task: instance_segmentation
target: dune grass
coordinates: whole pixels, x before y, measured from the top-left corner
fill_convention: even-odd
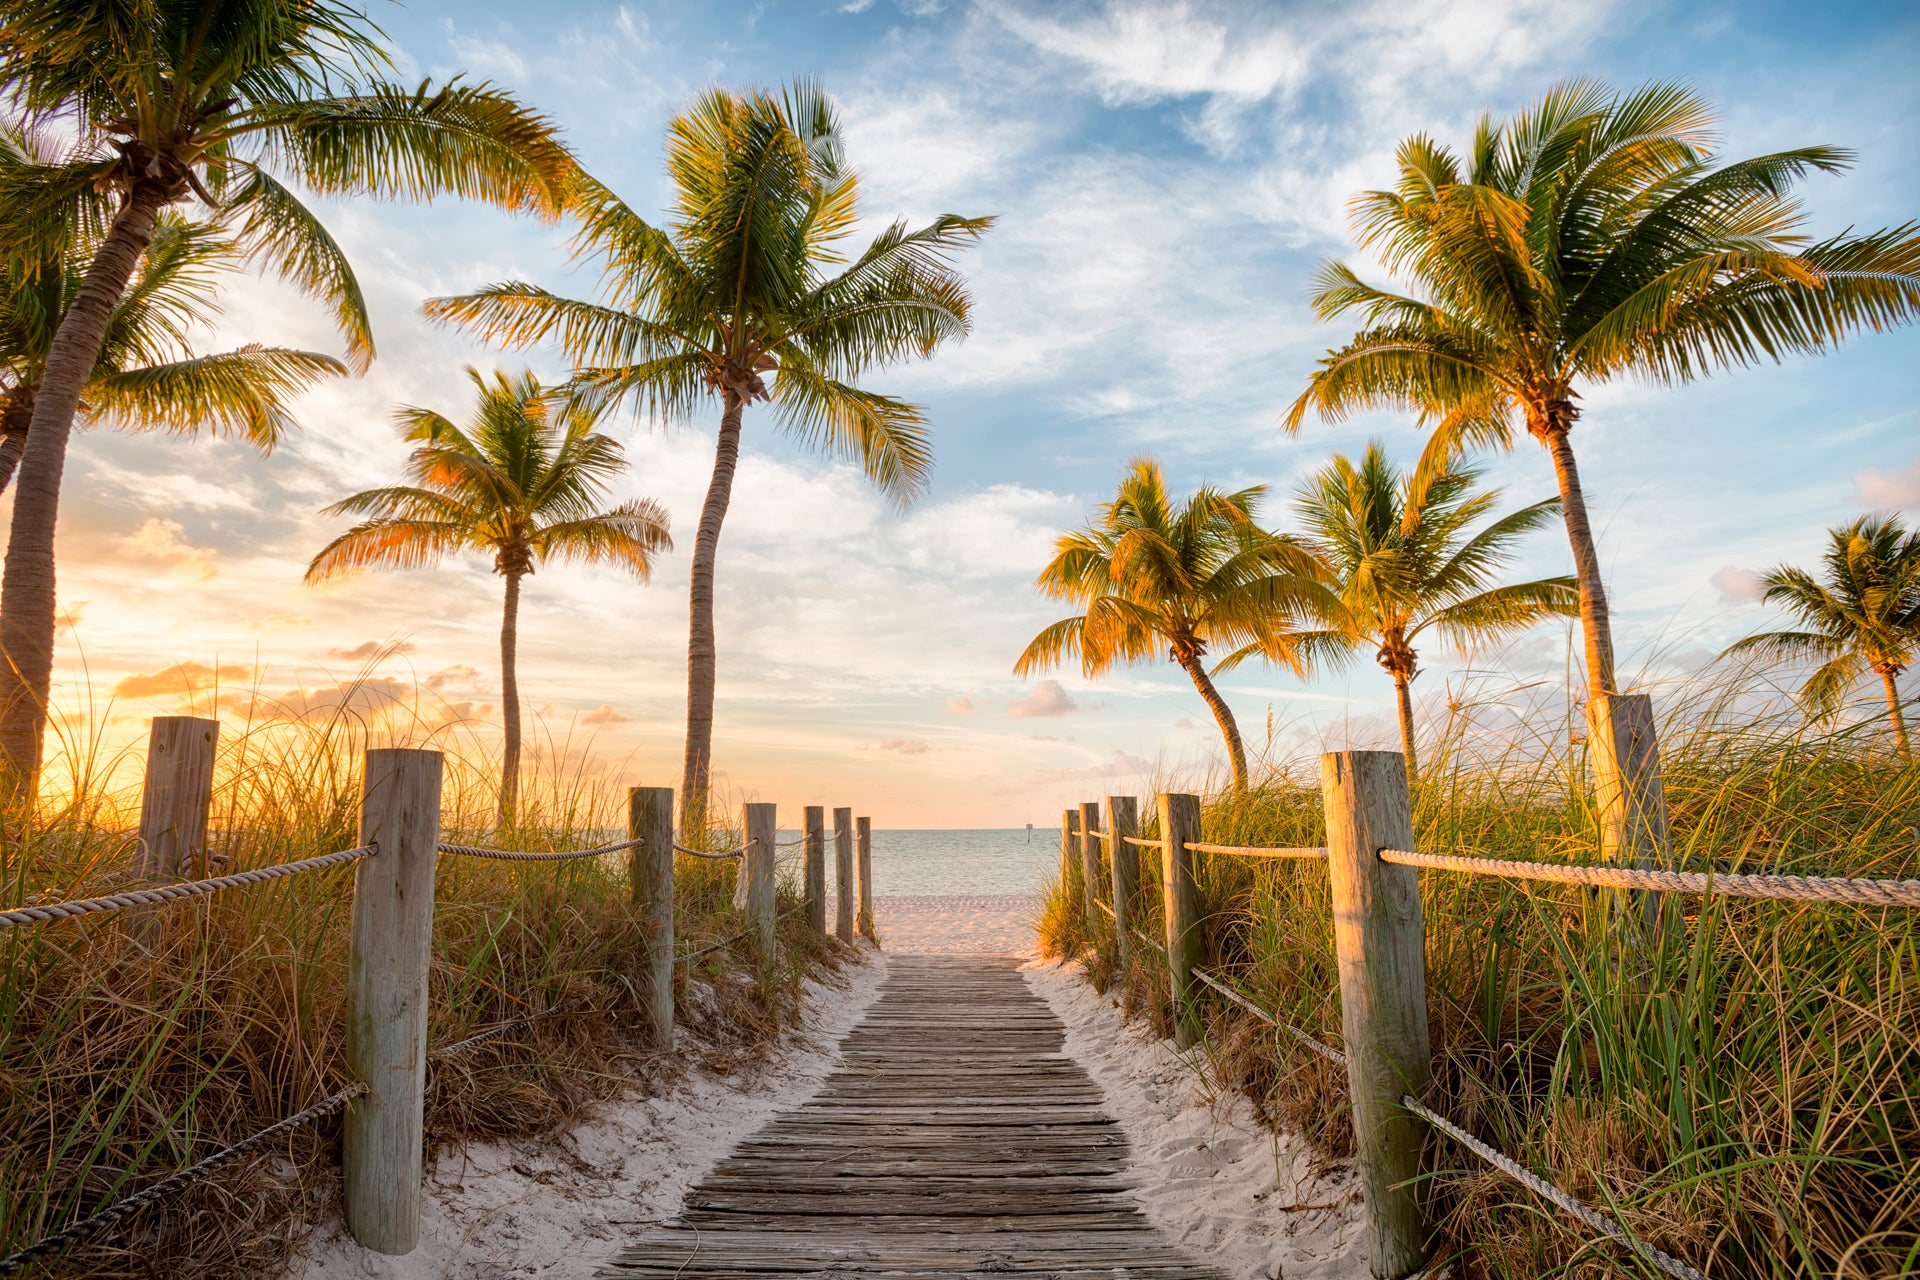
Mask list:
[[[1714,1276],[1883,1278],[1920,1274],[1920,912],[1730,899],[1674,898],[1686,927],[1665,947],[1620,949],[1586,889],[1423,871],[1436,1108],[1668,1251]],[[1663,756],[1676,853],[1691,868],[1886,877],[1920,876],[1920,769],[1894,755],[1877,722],[1849,732],[1816,732],[1749,682],[1664,690]],[[1576,717],[1538,706],[1481,718],[1461,707],[1432,744],[1414,812],[1421,849],[1592,862],[1598,842]],[[1341,1019],[1324,867],[1196,855],[1211,962],[1286,1021],[1338,1044]],[[1463,1277],[1658,1275],[1437,1135],[1428,1152],[1444,1249]],[[1304,1135],[1330,1164],[1352,1154],[1344,1072],[1221,1000],[1208,1000],[1208,1042],[1196,1060],[1213,1085],[1244,1090],[1272,1124]],[[1205,839],[1252,846],[1325,843],[1316,763],[1279,766],[1242,799],[1216,794],[1205,805]],[[1094,981],[1114,979],[1110,925],[1089,925],[1056,885],[1044,914],[1042,935],[1054,953],[1085,955]],[[1136,946],[1124,981],[1129,1001],[1165,1035],[1171,1029],[1163,959]],[[1143,857],[1143,900],[1159,924],[1159,859]]]
[[[152,909],[18,927],[0,934],[0,1255],[346,1086],[342,1032],[351,866]],[[429,1045],[445,1045],[486,1027],[561,1003],[568,1010],[429,1068],[427,1123],[429,1150],[462,1140],[538,1136],[561,1128],[593,1102],[656,1086],[695,1061],[726,1070],[757,1058],[800,1011],[801,985],[850,953],[787,915],[772,970],[757,972],[743,944],[678,967],[682,1040],[671,1060],[649,1043],[633,977],[644,971],[645,937],[629,909],[625,861],[619,855],[583,862],[511,864],[442,857],[437,875]],[[493,829],[498,767],[468,736],[410,708],[376,716],[267,717],[228,735],[219,752],[210,847],[219,872],[292,860],[355,843],[361,754],[370,745],[448,746],[444,819],[451,840],[532,849],[578,848],[625,829],[625,797],[602,762],[575,748],[551,750],[529,772],[513,830]],[[42,1268],[46,1276],[186,1278],[276,1275],[305,1233],[337,1220],[338,1118],[297,1131],[265,1158],[237,1164]],[[109,893],[127,883],[138,761],[94,754],[68,757],[72,785],[31,824],[16,819],[0,847],[0,890],[6,905]],[[680,948],[689,950],[737,931],[732,864],[685,859],[677,870]],[[784,878],[781,909],[797,901],[797,884]],[[709,848],[732,844],[731,832],[712,831]]]

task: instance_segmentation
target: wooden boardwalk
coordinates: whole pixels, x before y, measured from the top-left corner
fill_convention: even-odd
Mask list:
[[[1063,1051],[1064,1028],[1017,972],[1017,961],[1000,958],[909,956],[892,958],[887,982],[864,1020],[842,1044],[843,1063],[814,1099],[770,1122],[696,1187],[679,1219],[644,1236],[599,1273],[605,1279],[880,1275],[967,1277],[1026,1272],[1074,1280],[1225,1280],[1165,1241],[1126,1195],[1130,1152],[1124,1134],[1103,1111],[1100,1090]]]

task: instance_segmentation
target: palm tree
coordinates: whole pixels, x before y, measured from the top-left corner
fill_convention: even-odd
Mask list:
[[[1410,295],[1379,289],[1339,262],[1322,266],[1313,302],[1323,320],[1356,312],[1366,327],[1324,358],[1284,422],[1294,432],[1309,409],[1333,420],[1372,406],[1411,408],[1434,430],[1418,473],[1430,478],[1469,445],[1512,446],[1516,420],[1551,453],[1575,563],[1590,689],[1597,696],[1617,693],[1607,600],[1571,441],[1581,386],[1622,376],[1676,385],[1720,368],[1828,350],[1853,331],[1910,322],[1920,308],[1920,223],[1812,242],[1790,189],[1803,175],[1846,169],[1852,153],[1831,146],[1809,147],[1720,164],[1711,153],[1714,123],[1710,107],[1684,88],[1659,83],[1620,95],[1590,80],[1562,84],[1505,123],[1482,119],[1466,161],[1422,134],[1400,144],[1398,188],[1357,196],[1353,219],[1360,243],[1414,283]]]
[[[1911,750],[1898,688],[1898,677],[1920,654],[1920,530],[1909,531],[1897,516],[1867,516],[1828,532],[1832,543],[1823,559],[1824,582],[1805,570],[1783,564],[1763,575],[1763,602],[1784,604],[1808,629],[1762,633],[1735,643],[1726,653],[1750,652],[1781,660],[1812,660],[1820,663],[1801,690],[1802,698],[1818,716],[1835,715],[1847,690],[1868,670],[1880,677],[1898,752],[1910,760]]]
[[[346,374],[343,363],[320,353],[250,344],[221,354],[194,355],[185,338],[190,327],[218,315],[214,276],[239,264],[234,242],[215,228],[168,212],[161,214],[131,286],[113,309],[98,361],[82,392],[81,412],[91,421],[132,429],[164,431],[191,436],[204,429],[241,436],[267,454],[292,426],[287,403],[321,378]],[[0,262],[0,493],[10,485],[24,448],[54,336],[79,287],[83,263],[70,255],[67,261],[17,273]]]
[[[216,0],[102,6],[85,0],[39,0],[0,11],[0,75],[25,123],[75,138],[71,151],[49,171],[35,169],[23,187],[0,192],[5,251],[18,270],[58,259],[87,191],[110,195],[114,205],[48,349],[19,470],[0,604],[0,781],[12,797],[31,796],[39,766],[51,673],[55,600],[54,535],[68,438],[115,313],[164,208],[194,196],[232,228],[240,251],[328,304],[347,339],[350,364],[363,369],[373,353],[364,299],[340,247],[282,180],[291,178],[320,195],[360,193],[420,199],[448,191],[510,208],[557,212],[577,167],[546,121],[489,84],[403,87],[378,77],[391,64],[378,31],[355,6],[334,0]],[[16,166],[0,166],[0,187],[24,181]]]
[[[1037,584],[1044,595],[1084,606],[1084,612],[1051,624],[1032,640],[1013,668],[1021,677],[1050,668],[1076,653],[1086,676],[1097,676],[1116,664],[1145,661],[1162,651],[1187,674],[1216,719],[1229,753],[1234,791],[1244,791],[1249,781],[1245,748],[1233,714],[1210,677],[1203,660],[1212,648],[1227,648],[1240,660],[1255,651],[1300,673],[1306,668],[1289,619],[1298,614],[1329,607],[1320,564],[1298,541],[1262,529],[1256,521],[1265,486],[1228,493],[1201,487],[1176,509],[1169,500],[1161,467],[1149,458],[1135,459],[1111,502],[1101,506],[1096,523],[1061,536]]]
[[[716,652],[713,612],[716,551],[735,476],[744,409],[764,400],[785,433],[834,457],[852,460],[893,500],[904,505],[925,489],[931,464],[927,417],[922,407],[857,386],[862,375],[966,334],[970,300],[952,256],[983,233],[993,220],[945,215],[914,231],[898,221],[848,260],[843,248],[858,219],[857,176],[845,166],[832,103],[821,89],[801,81],[780,94],[709,89],[669,125],[668,166],[677,193],[672,220],[664,230],[647,223],[608,191],[584,182],[578,202],[585,220],[575,250],[603,270],[602,301],[565,299],[528,283],[504,282],[467,295],[429,300],[426,313],[492,340],[520,347],[556,338],[575,365],[579,392],[603,404],[627,399],[657,421],[690,417],[716,398],[720,422],[714,465],[699,524],[691,571],[687,725],[681,799],[681,829],[701,829],[710,781]]]
[[[516,803],[521,731],[516,665],[518,614],[522,579],[550,560],[615,565],[647,582],[656,553],[671,549],[666,510],[650,499],[634,499],[600,511],[609,482],[626,466],[619,443],[593,430],[594,415],[584,404],[544,389],[531,372],[487,376],[469,366],[468,375],[480,394],[478,411],[465,431],[432,410],[404,407],[395,416],[405,439],[420,442],[408,461],[409,485],[365,490],[327,508],[323,514],[364,517],[314,556],[305,580],[313,584],[370,566],[407,569],[434,564],[458,550],[489,554],[506,587],[500,642],[505,739],[500,805],[501,825],[510,824]]]
[[[1510,560],[1513,542],[1558,515],[1558,499],[1547,499],[1494,520],[1474,532],[1472,526],[1495,507],[1500,491],[1477,491],[1478,471],[1450,468],[1424,483],[1398,472],[1378,441],[1370,443],[1358,466],[1339,455],[1299,490],[1299,509],[1314,548],[1334,571],[1339,608],[1330,612],[1327,629],[1298,639],[1303,652],[1339,663],[1364,644],[1376,645],[1376,659],[1394,680],[1403,749],[1410,782],[1418,776],[1410,685],[1420,669],[1414,641],[1427,630],[1462,649],[1507,638],[1546,618],[1577,614],[1579,593],[1572,577],[1565,575],[1516,584],[1492,585]]]

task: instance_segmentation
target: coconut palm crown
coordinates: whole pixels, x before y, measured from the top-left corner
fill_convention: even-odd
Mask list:
[[[1324,320],[1357,314],[1364,326],[1347,343],[1326,355],[1283,421],[1292,432],[1310,410],[1333,420],[1376,406],[1411,409],[1434,431],[1420,470],[1430,476],[1469,445],[1512,446],[1516,423],[1548,449],[1555,467],[1580,593],[1588,681],[1593,694],[1617,693],[1607,599],[1571,439],[1582,386],[1627,375],[1663,385],[1687,382],[1717,369],[1829,350],[1852,332],[1910,322],[1920,310],[1920,223],[1814,241],[1791,189],[1803,176],[1846,169],[1852,153],[1830,146],[1804,147],[1722,164],[1714,155],[1713,112],[1682,87],[1658,83],[1625,94],[1579,79],[1562,85],[1505,122],[1483,118],[1464,157],[1421,134],[1399,145],[1397,188],[1356,196],[1352,215],[1359,242],[1414,287],[1406,294],[1376,287],[1339,262],[1322,266],[1312,302]]]
[[[1163,653],[1186,673],[1215,717],[1228,751],[1234,789],[1244,791],[1249,780],[1245,748],[1233,714],[1208,673],[1205,660],[1211,650],[1224,650],[1244,658],[1254,651],[1301,674],[1306,663],[1294,644],[1293,617],[1328,605],[1320,564],[1298,541],[1263,529],[1257,521],[1265,486],[1226,493],[1204,486],[1176,506],[1168,495],[1161,467],[1150,458],[1135,459],[1111,502],[1101,506],[1096,523],[1062,535],[1036,583],[1043,595],[1081,605],[1084,611],[1051,624],[1031,641],[1013,668],[1022,677],[1054,666],[1076,655],[1086,676],[1096,676],[1119,664],[1153,660]]]
[[[346,367],[334,357],[302,350],[249,344],[228,352],[196,355],[189,341],[190,329],[219,315],[217,276],[240,266],[234,242],[216,227],[163,212],[131,285],[113,309],[98,361],[84,388],[81,412],[89,422],[135,430],[163,431],[190,437],[202,432],[239,436],[267,454],[293,429],[290,402],[321,378],[346,374]],[[55,333],[80,284],[82,263],[72,254],[65,263],[19,272],[0,262],[0,492],[10,485],[22,454]]]
[[[1870,671],[1880,679],[1897,748],[1904,757],[1912,755],[1897,679],[1920,655],[1920,530],[1908,530],[1897,516],[1869,516],[1829,531],[1830,543],[1818,577],[1806,570],[1782,563],[1762,576],[1763,602],[1783,605],[1805,625],[1805,630],[1768,632],[1746,638],[1726,650],[1786,661],[1811,661],[1819,664],[1805,683],[1800,694],[1811,711],[1825,718],[1837,713],[1848,690]]]
[[[521,580],[549,561],[612,565],[648,581],[656,554],[671,549],[668,513],[651,499],[634,499],[602,510],[609,484],[626,466],[619,443],[594,431],[594,414],[576,400],[557,397],[530,373],[485,375],[469,367],[468,374],[479,394],[479,407],[465,430],[435,411],[405,406],[395,416],[404,437],[419,444],[408,460],[408,485],[365,490],[327,508],[322,514],[364,517],[314,556],[305,578],[313,584],[369,567],[409,569],[432,565],[461,550],[488,555],[505,582],[501,651],[505,749],[499,808],[503,824],[511,822],[516,801],[521,743],[520,704],[516,669]]]
[[[576,254],[601,270],[602,296],[592,301],[563,298],[531,284],[501,283],[464,296],[430,299],[426,313],[493,341],[518,346],[556,341],[575,363],[578,392],[602,403],[625,401],[657,421],[685,419],[717,401],[721,413],[714,466],[696,537],[691,576],[687,727],[681,799],[681,829],[702,827],[711,768],[716,659],[713,609],[716,550],[731,496],[745,407],[764,402],[781,431],[830,456],[851,461],[896,502],[907,503],[926,486],[931,464],[927,417],[922,407],[860,386],[863,375],[912,356],[924,357],[968,332],[970,301],[952,257],[987,230],[993,220],[944,215],[915,230],[898,221],[854,253],[846,243],[859,219],[857,176],[846,166],[832,102],[819,87],[799,81],[780,93],[710,89],[668,126],[668,168],[676,194],[670,223],[656,228],[605,189],[583,182],[576,204],[584,221]]]
[[[68,153],[49,171],[0,164],[0,208],[7,212],[0,252],[23,272],[61,259],[77,217],[96,217],[105,225],[49,347],[20,465],[0,598],[0,775],[8,798],[30,797],[37,780],[51,679],[55,601],[54,535],[69,436],[118,303],[151,241],[163,207],[193,199],[233,232],[239,251],[325,303],[346,337],[349,363],[363,369],[374,353],[364,298],[341,249],[293,190],[293,183],[322,196],[361,194],[415,199],[449,192],[516,209],[558,213],[577,167],[547,121],[489,85],[402,86],[382,78],[390,63],[380,32],[358,6],[331,0],[148,0],[135,4],[99,4],[84,0],[17,0],[0,8],[0,80],[25,125],[74,139]]]
[[[1577,614],[1578,592],[1572,576],[1564,575],[1519,583],[1498,584],[1518,539],[1557,516],[1559,500],[1550,498],[1473,527],[1499,504],[1500,490],[1478,490],[1479,471],[1455,466],[1425,481],[1398,472],[1378,441],[1370,443],[1357,466],[1341,454],[1300,488],[1297,507],[1310,543],[1332,570],[1339,607],[1329,611],[1326,629],[1299,636],[1295,643],[1313,662],[1341,666],[1358,647],[1374,645],[1378,664],[1394,679],[1402,744],[1410,779],[1418,775],[1410,685],[1420,670],[1415,642],[1425,632],[1463,651],[1507,638],[1551,617]]]

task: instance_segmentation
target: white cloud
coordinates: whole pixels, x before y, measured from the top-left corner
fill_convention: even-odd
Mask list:
[[[1710,584],[1718,591],[1721,604],[1734,605],[1759,601],[1764,589],[1760,574],[1752,570],[1724,566],[1710,577]]]
[[[218,553],[213,548],[195,546],[185,540],[183,527],[178,521],[150,517],[120,544],[126,555],[161,563],[171,575],[202,583],[216,576]]]
[[[970,695],[949,695],[945,703],[946,709],[950,714],[961,715],[969,714],[976,708]]]
[[[605,703],[581,716],[581,724],[597,727],[631,723],[631,717],[622,713],[609,704]]]
[[[1041,680],[1030,694],[1008,703],[1008,718],[1041,718],[1065,716],[1080,709],[1079,705],[1056,679]]]
[[[1855,474],[1853,481],[1860,503],[1872,509],[1920,509],[1920,460],[1906,467],[1887,470],[1863,470]]]
[[[922,739],[901,737],[887,740],[877,744],[880,750],[895,752],[905,756],[918,756],[928,754],[932,749],[931,745]]]

